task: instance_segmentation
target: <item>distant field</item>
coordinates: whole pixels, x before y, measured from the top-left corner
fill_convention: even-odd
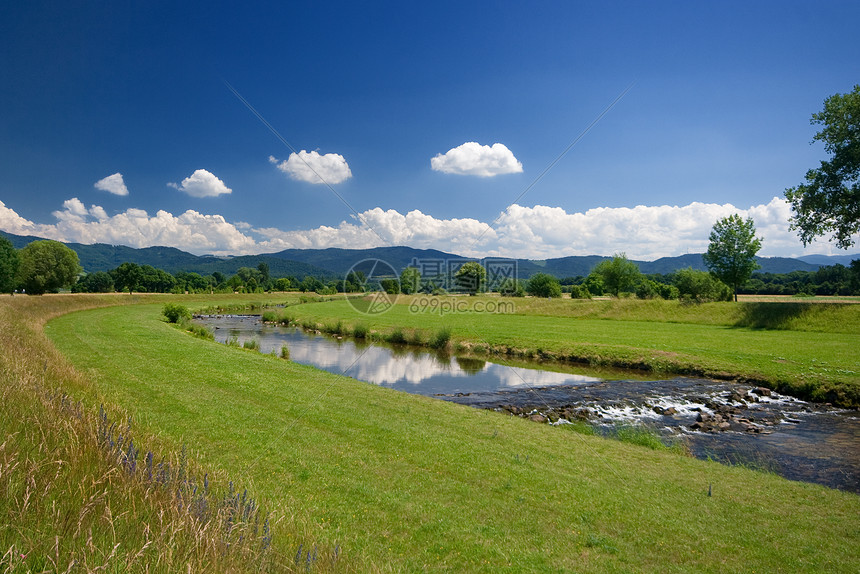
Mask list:
[[[688,304],[658,300],[555,300],[530,298],[450,297],[443,298],[401,297],[387,313],[369,315],[360,313],[345,300],[297,305],[283,310],[282,315],[329,330],[339,322],[346,332],[360,325],[383,336],[398,329],[427,341],[442,329],[450,329],[453,344],[476,352],[536,356],[586,362],[593,364],[640,368],[660,373],[678,373],[756,381],[799,396],[854,406],[860,405],[860,309],[858,305],[811,303],[797,301]],[[505,308],[505,312],[472,312],[476,305],[480,308]]]
[[[236,477],[270,505],[285,510],[296,528],[325,548],[340,547],[343,569],[358,571],[577,571],[592,572],[659,571],[663,572],[852,571],[860,558],[860,497],[752,471],[591,436],[370,385],[264,355],[197,339],[162,322],[158,304],[99,309],[60,316],[48,324],[49,337],[93,386],[75,390],[88,401],[107,400],[133,412],[137,427],[175,445],[187,444],[203,463]],[[343,303],[301,305],[295,310],[339,309]]]
[[[825,303],[860,303],[860,297],[856,296],[819,296],[801,297],[789,295],[739,295],[739,302],[798,302]]]

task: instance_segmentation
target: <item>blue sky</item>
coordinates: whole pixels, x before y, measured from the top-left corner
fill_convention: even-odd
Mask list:
[[[827,156],[821,145],[809,145],[816,130],[808,121],[829,95],[850,91],[860,80],[860,4],[853,2],[780,2],[665,2],[427,3],[412,7],[394,3],[203,3],[180,6],[160,2],[6,3],[0,35],[0,229],[70,241],[173,246],[196,253],[261,253],[292,247],[363,247],[404,244],[472,255],[491,254],[537,258],[622,252],[644,259],[706,250],[708,232],[717,218],[736,212],[755,218],[766,256],[840,252],[823,238],[805,250],[788,227],[783,192]],[[543,171],[623,92],[624,96],[531,188]],[[293,147],[287,147],[238,99],[230,85]]]

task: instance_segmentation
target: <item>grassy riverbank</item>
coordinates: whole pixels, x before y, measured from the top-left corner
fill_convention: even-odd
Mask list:
[[[43,330],[46,320],[75,310],[168,300],[168,296],[89,295],[83,296],[0,297],[0,527],[0,572],[221,572],[304,571],[305,554],[297,565],[295,555],[302,540],[310,550],[314,543],[274,504],[260,509],[254,494],[231,493],[230,476],[209,461],[208,466],[182,448],[182,441],[126,422],[132,414],[115,402],[100,413],[101,395],[92,377],[73,368],[45,337]],[[315,565],[319,571],[329,571],[332,548],[318,547]],[[247,482],[237,475],[238,485]]]
[[[48,325],[49,336],[75,367],[79,381],[60,382],[85,401],[107,400],[128,409],[140,431],[157,436],[165,444],[188,444],[202,465],[239,480],[275,508],[283,509],[294,529],[326,548],[341,547],[343,569],[392,571],[433,570],[466,571],[664,571],[669,572],[852,571],[860,557],[859,497],[816,486],[596,437],[377,387],[275,358],[195,338],[162,322],[159,304],[97,309],[58,317]],[[316,306],[308,303],[291,309],[309,313]]]
[[[860,362],[855,351],[860,347],[860,305],[796,302],[762,303],[712,303],[693,305],[661,300],[554,300],[527,298],[511,299],[480,297],[400,297],[388,312],[370,315],[357,312],[352,304],[343,300],[294,306],[281,311],[281,315],[308,326],[351,333],[356,329],[384,339],[399,331],[406,340],[429,343],[442,331],[450,332],[450,344],[479,353],[559,359],[600,365],[638,368],[665,374],[685,374],[752,381],[795,396],[847,406],[860,406]],[[474,312],[475,307],[503,312]]]

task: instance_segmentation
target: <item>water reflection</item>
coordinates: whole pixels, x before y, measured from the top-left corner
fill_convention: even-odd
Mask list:
[[[280,352],[281,346],[289,347],[291,360],[365,381],[409,392],[429,395],[501,390],[556,385],[578,385],[603,379],[571,372],[557,372],[502,365],[474,357],[453,356],[405,346],[374,345],[363,341],[310,334],[293,327],[277,327],[263,324],[257,317],[222,316],[200,319],[202,323],[214,329],[216,340],[223,343],[235,338],[241,346],[246,340],[257,339],[262,353]]]

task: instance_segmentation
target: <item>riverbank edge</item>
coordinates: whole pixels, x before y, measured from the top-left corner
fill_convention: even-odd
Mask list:
[[[262,320],[266,323],[298,326],[306,330],[363,340],[468,354],[478,357],[509,357],[548,363],[556,362],[573,366],[604,367],[632,370],[656,375],[677,375],[712,379],[757,387],[765,387],[782,394],[812,402],[828,404],[842,408],[860,410],[860,386],[829,381],[792,380],[783,378],[772,378],[753,373],[711,368],[699,364],[694,357],[685,357],[668,351],[650,352],[651,358],[630,358],[617,354],[610,348],[601,348],[602,352],[560,353],[538,347],[517,347],[476,343],[457,337],[450,331],[445,335],[439,330],[390,328],[384,330],[367,328],[361,321],[345,321],[339,318],[334,322],[326,322],[324,318],[299,319],[289,316],[287,309],[304,303],[304,301],[276,310],[258,307]]]

